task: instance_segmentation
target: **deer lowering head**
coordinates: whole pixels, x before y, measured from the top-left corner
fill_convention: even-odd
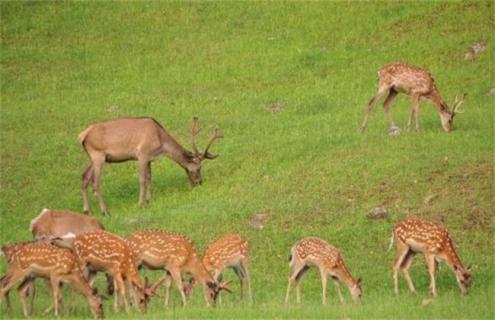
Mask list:
[[[164,231],[150,230],[146,230],[131,234],[126,239],[133,251],[136,263],[141,266],[145,266],[151,269],[162,269],[169,272],[151,287],[150,291],[154,292],[159,285],[169,277],[171,277],[181,294],[183,305],[186,305],[186,296],[184,290],[183,275],[187,273],[191,274],[195,281],[202,285],[205,301],[208,306],[215,304],[218,293],[222,290],[229,290],[226,283],[218,283],[206,270],[191,241],[185,237],[179,234]],[[168,291],[169,285],[167,285],[167,291],[165,297],[165,305],[168,306]]]
[[[59,303],[61,299],[60,286],[61,283],[68,283],[86,297],[92,313],[96,317],[103,317],[103,311],[100,297],[96,293],[89,285],[82,275],[77,258],[70,250],[57,247],[47,243],[38,243],[34,242],[16,246],[14,250],[14,254],[9,262],[7,273],[2,284],[0,299],[3,299],[11,288],[16,284],[24,280],[32,281],[30,277],[41,277],[49,279],[51,284],[54,312],[57,317],[59,310]],[[26,304],[23,302],[23,309]]]
[[[127,281],[133,289],[135,304],[142,312],[146,311],[147,295],[149,295],[146,287],[138,274],[135,263],[133,254],[127,242],[123,239],[106,231],[101,230],[86,233],[77,236],[73,243],[74,251],[79,261],[82,270],[91,270],[104,271],[112,275],[116,292],[114,300],[114,310],[118,313],[120,306],[119,297],[123,302],[128,313],[130,309],[126,298],[124,281]]]
[[[340,302],[343,303],[344,299],[340,290],[340,282],[345,283],[348,287],[352,298],[355,303],[360,302],[362,293],[361,283],[360,279],[355,280],[347,269],[339,250],[329,244],[323,240],[313,237],[308,237],[300,240],[292,247],[289,262],[291,270],[286,295],[285,302],[288,303],[289,299],[289,295],[292,283],[296,284],[297,303],[301,302],[300,293],[300,283],[306,271],[312,266],[316,266],[319,270],[321,275],[322,289],[322,303],[326,305],[326,286],[328,275],[330,275],[336,287]]]
[[[435,274],[438,262],[443,261],[450,267],[455,274],[460,289],[463,294],[467,293],[471,280],[471,272],[463,266],[454,248],[453,242],[447,230],[442,226],[417,218],[409,218],[400,222],[394,227],[390,247],[391,249],[394,238],[397,243],[397,257],[393,269],[394,288],[397,295],[398,293],[398,273],[401,269],[411,292],[416,292],[408,271],[417,252],[422,252],[425,256],[428,269],[430,276],[430,289],[434,297],[437,295],[435,279]]]
[[[373,110],[380,98],[387,94],[388,95],[384,102],[384,111],[387,119],[390,125],[390,132],[395,134],[400,132],[393,119],[390,110],[391,104],[394,99],[400,92],[410,96],[412,100],[412,106],[410,115],[407,124],[408,130],[412,123],[413,115],[415,119],[416,129],[419,129],[419,109],[420,99],[423,98],[429,101],[435,106],[440,117],[442,127],[445,132],[449,132],[453,126],[453,119],[455,115],[460,113],[459,108],[464,99],[464,95],[456,98],[451,111],[442,98],[430,73],[418,67],[397,63],[393,63],[383,66],[378,72],[378,80],[379,86],[377,94],[370,100],[365,110],[365,116],[361,127],[362,131],[366,131],[369,113]]]
[[[140,186],[139,203],[142,206],[151,199],[151,162],[161,156],[165,156],[173,160],[185,170],[191,183],[195,185],[201,184],[202,180],[201,171],[201,162],[206,159],[215,159],[218,155],[210,154],[209,149],[215,140],[222,137],[218,129],[215,129],[203,152],[199,152],[196,143],[196,136],[199,131],[197,124],[198,120],[195,116],[191,130],[194,153],[182,147],[156,120],[149,118],[126,118],[97,123],[90,126],[79,135],[79,141],[90,158],[91,162],[82,175],[81,184],[84,212],[90,212],[87,188],[91,182],[101,210],[107,216],[108,210],[103,200],[100,189],[101,179],[101,171],[104,164],[134,160],[138,160]]]

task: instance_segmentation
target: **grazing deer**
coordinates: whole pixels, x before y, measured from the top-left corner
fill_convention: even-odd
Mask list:
[[[34,277],[42,277],[50,280],[53,299],[53,308],[56,317],[59,313],[59,304],[62,298],[60,287],[60,283],[68,283],[80,292],[86,297],[92,313],[94,317],[103,317],[103,311],[100,298],[84,278],[81,272],[77,258],[70,250],[57,247],[47,243],[38,243],[34,242],[19,245],[12,249],[13,254],[9,261],[5,277],[3,278],[0,299],[0,303],[7,295],[10,289],[16,284],[24,280],[32,281]],[[25,308],[26,303],[23,300],[24,295],[20,295],[24,313],[29,314]]]
[[[216,282],[221,282],[223,277],[223,273],[226,268],[232,268],[239,279],[240,283],[240,300],[243,299],[244,286],[247,286],[249,301],[252,302],[252,296],[250,278],[248,267],[249,265],[249,245],[248,241],[238,234],[230,234],[220,238],[208,245],[203,256],[202,261],[206,269],[212,276]],[[193,278],[185,290],[186,295],[189,295],[195,283]]]
[[[203,287],[204,296],[207,306],[214,305],[219,292],[222,290],[230,291],[231,290],[227,287],[228,283],[220,283],[216,282],[206,269],[201,260],[198,256],[191,240],[179,234],[164,231],[147,230],[136,232],[126,237],[126,239],[134,253],[136,265],[147,267],[154,270],[163,269],[169,273],[157,280],[150,290],[153,293],[162,282],[169,281],[166,285],[165,306],[168,306],[170,281],[169,276],[174,281],[181,295],[183,305],[186,306],[186,297],[182,278],[183,274],[188,273]]]
[[[139,276],[136,268],[132,252],[125,240],[106,231],[101,230],[85,233],[76,237],[73,244],[75,254],[78,258],[82,270],[92,273],[96,271],[103,271],[112,275],[114,282],[114,286],[117,291],[114,296],[114,309],[117,313],[120,307],[119,298],[124,302],[126,312],[130,311],[129,305],[126,297],[125,290],[124,280],[127,280],[130,286],[134,288],[134,296],[136,305],[142,313],[146,310],[147,296],[151,295],[147,290]]]
[[[101,171],[104,164],[109,163],[122,162],[130,160],[137,160],[139,164],[139,178],[140,184],[139,205],[143,206],[151,197],[150,185],[151,177],[151,161],[163,155],[173,160],[185,170],[192,185],[201,184],[201,162],[206,159],[215,159],[218,155],[212,154],[208,151],[214,141],[222,136],[216,127],[204,151],[200,152],[196,144],[196,136],[200,131],[197,126],[198,118],[194,116],[191,130],[193,152],[187,150],[183,147],[153,118],[125,118],[93,124],[79,134],[79,141],[90,158],[91,162],[82,175],[81,191],[83,200],[84,212],[90,212],[87,189],[90,182],[91,182],[101,210],[107,216],[108,210],[103,200],[100,189]]]
[[[300,292],[300,283],[306,271],[312,266],[317,266],[321,274],[322,290],[322,303],[326,305],[326,286],[328,274],[330,275],[335,285],[341,304],[345,301],[341,292],[339,282],[344,282],[348,287],[354,302],[359,302],[362,294],[361,283],[361,279],[355,280],[345,266],[344,261],[338,249],[330,245],[323,240],[313,237],[308,237],[300,240],[291,248],[291,255],[289,258],[291,271],[289,277],[288,285],[285,300],[286,305],[289,300],[289,295],[292,283],[295,282],[296,287],[297,301],[298,305],[301,301]]]
[[[462,293],[466,294],[471,281],[471,272],[463,266],[455,251],[453,242],[447,230],[442,226],[417,218],[409,218],[400,222],[394,227],[389,250],[392,248],[394,239],[397,241],[397,258],[393,267],[394,290],[398,295],[398,273],[401,269],[411,292],[416,292],[408,271],[412,263],[414,256],[419,252],[423,252],[425,256],[428,269],[430,276],[430,289],[434,297],[437,296],[435,277],[438,261],[445,261],[455,274],[459,286]]]
[[[436,108],[440,118],[443,129],[446,133],[452,129],[454,116],[460,113],[458,109],[464,99],[463,95],[460,99],[457,95],[451,112],[442,98],[430,73],[418,67],[397,63],[393,63],[383,66],[378,72],[378,78],[379,86],[377,94],[370,100],[365,110],[365,116],[362,125],[362,131],[366,131],[369,113],[374,109],[379,99],[387,93],[389,93],[384,103],[384,112],[390,124],[390,133],[398,133],[400,130],[393,121],[390,111],[391,103],[398,93],[403,93],[411,96],[412,102],[412,109],[407,124],[408,130],[411,125],[413,115],[415,118],[416,129],[419,129],[419,109],[420,99],[423,98],[432,103]]]
[[[86,232],[98,230],[104,230],[103,225],[94,217],[67,210],[46,209],[46,208],[41,211],[39,215],[31,221],[30,230],[32,232],[34,239],[41,240],[49,240],[54,244],[60,247],[72,249],[72,244],[76,236],[77,236]],[[107,290],[108,294],[113,294],[113,280],[110,275],[106,274],[107,278]]]

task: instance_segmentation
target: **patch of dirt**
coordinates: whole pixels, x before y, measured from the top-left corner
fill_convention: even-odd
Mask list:
[[[266,104],[262,106],[266,111],[275,112],[279,112],[283,111],[286,107],[286,106],[284,103],[280,102],[276,102],[272,103]]]

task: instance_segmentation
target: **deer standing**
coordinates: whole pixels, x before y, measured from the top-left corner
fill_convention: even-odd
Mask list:
[[[183,305],[186,306],[186,297],[183,284],[182,275],[189,272],[195,280],[202,285],[206,304],[209,306],[215,303],[218,293],[222,290],[230,291],[226,283],[220,283],[216,282],[206,269],[198,256],[191,240],[179,234],[164,231],[146,230],[136,232],[126,237],[126,239],[134,253],[136,265],[149,267],[149,269],[156,270],[162,269],[168,271],[165,275],[155,282],[149,291],[154,292],[162,282],[167,281],[166,285],[165,306],[168,306],[170,281],[169,276],[174,281],[181,295]]]
[[[400,222],[394,227],[389,250],[392,248],[394,238],[397,243],[397,258],[394,264],[393,269],[394,289],[396,294],[399,294],[398,285],[398,273],[401,269],[411,292],[416,292],[409,273],[409,269],[416,253],[423,252],[425,256],[430,278],[430,289],[433,296],[437,296],[435,277],[435,273],[437,269],[438,261],[444,261],[452,270],[455,274],[458,284],[462,293],[466,294],[471,281],[471,272],[463,266],[455,251],[453,242],[447,230],[442,226],[417,218],[409,218]]]
[[[442,98],[430,73],[418,67],[397,63],[384,65],[378,72],[378,92],[369,102],[365,110],[365,116],[362,125],[362,131],[366,131],[369,113],[372,111],[381,97],[388,93],[388,95],[384,102],[384,112],[390,124],[390,133],[398,133],[400,130],[396,125],[392,118],[390,110],[391,104],[399,92],[411,96],[412,102],[412,109],[407,124],[407,129],[411,126],[413,115],[415,118],[416,129],[419,129],[419,109],[420,99],[423,98],[429,101],[435,106],[440,117],[442,126],[445,132],[449,132],[452,129],[454,116],[460,113],[458,109],[464,99],[463,95],[460,99],[457,95],[451,112]]]
[[[146,308],[147,296],[151,295],[139,277],[135,264],[132,251],[125,240],[106,231],[101,230],[85,233],[76,237],[73,244],[75,254],[78,258],[82,270],[92,273],[96,271],[103,271],[112,275],[114,282],[114,286],[117,291],[114,296],[114,309],[117,313],[120,307],[119,298],[124,302],[126,312],[130,311],[129,305],[126,297],[124,280],[128,281],[129,285],[134,288],[134,295],[136,306],[139,306],[140,311],[144,312]]]
[[[247,286],[249,300],[252,304],[252,295],[250,277],[248,268],[249,264],[249,245],[248,241],[238,234],[230,234],[220,238],[208,245],[202,258],[203,264],[208,272],[210,273],[215,281],[222,282],[223,274],[226,268],[232,268],[239,279],[240,283],[240,300],[243,300],[243,296],[244,286]],[[186,295],[188,295],[194,285],[194,280],[186,288]]]
[[[216,127],[204,151],[200,152],[196,144],[196,136],[200,131],[197,126],[198,118],[194,116],[191,130],[193,152],[187,150],[183,147],[153,118],[126,118],[97,123],[90,126],[79,134],[79,141],[90,158],[91,162],[82,175],[81,184],[81,190],[84,208],[84,212],[90,212],[87,189],[90,182],[91,182],[101,210],[107,216],[108,210],[104,202],[100,189],[101,171],[104,164],[134,160],[138,160],[140,185],[139,204],[142,206],[151,199],[150,183],[151,179],[151,162],[161,156],[166,156],[184,168],[192,185],[201,184],[201,162],[206,159],[215,159],[218,155],[211,154],[208,150],[214,141],[222,136]]]
[[[6,276],[3,278],[0,299],[0,303],[7,295],[10,289],[16,284],[27,279],[32,282],[34,277],[42,277],[50,280],[53,299],[53,305],[55,316],[59,315],[59,304],[62,298],[60,287],[60,283],[68,283],[80,292],[86,297],[92,313],[94,317],[103,317],[103,311],[100,298],[83,277],[77,258],[70,250],[57,247],[47,243],[41,243],[28,243],[19,245],[13,248],[13,253],[9,261]],[[23,310],[25,315],[29,315],[24,299],[24,295],[20,295]]]
[[[291,271],[289,277],[288,285],[285,300],[286,305],[289,300],[289,295],[292,283],[294,282],[296,286],[297,301],[298,305],[301,301],[300,292],[300,283],[306,271],[312,266],[316,266],[320,271],[322,286],[322,303],[326,305],[326,287],[328,274],[330,275],[335,285],[341,304],[345,301],[341,293],[339,281],[345,283],[348,287],[354,302],[359,302],[362,294],[361,283],[361,279],[355,280],[347,269],[339,250],[329,244],[321,239],[313,237],[308,237],[300,240],[291,248],[291,255],[289,259]]]

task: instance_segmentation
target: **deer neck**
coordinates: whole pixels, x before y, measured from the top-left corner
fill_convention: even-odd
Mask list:
[[[439,93],[438,90],[434,89],[427,97],[434,105],[436,108],[438,113],[444,114],[445,113],[450,114],[451,112],[447,104],[442,98]]]
[[[340,281],[341,281],[347,285],[350,288],[355,285],[356,285],[357,282],[356,281],[349,272],[343,264],[342,267],[337,270],[336,269],[336,274]]]
[[[214,282],[213,278],[207,270],[199,257],[195,256],[188,264],[185,271],[190,272],[193,277],[194,277],[196,281],[205,286],[207,282]]]

